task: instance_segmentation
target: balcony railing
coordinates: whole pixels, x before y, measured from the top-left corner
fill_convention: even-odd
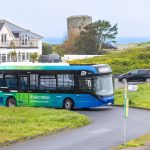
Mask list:
[[[12,40],[8,41],[9,40],[5,41],[2,41],[4,42],[0,41],[0,48],[38,48],[38,41],[36,40],[25,41],[19,40]]]

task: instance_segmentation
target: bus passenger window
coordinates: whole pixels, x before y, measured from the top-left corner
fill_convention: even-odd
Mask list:
[[[5,86],[3,84],[3,74],[0,74],[0,87],[1,87]]]
[[[36,74],[30,74],[30,90],[34,90],[38,89],[38,76],[40,75]]]
[[[27,81],[27,77],[21,77],[21,81],[20,85],[21,84],[20,88],[22,89],[20,90],[28,90],[28,86],[26,85],[28,85]]]
[[[40,83],[39,81],[40,90],[56,90],[56,79],[55,75],[40,75]]]
[[[18,88],[17,83],[17,76],[15,75],[5,75],[5,86],[9,88],[9,89],[16,90]]]
[[[58,89],[61,90],[73,90],[74,88],[74,74],[58,74],[57,78],[58,76]]]

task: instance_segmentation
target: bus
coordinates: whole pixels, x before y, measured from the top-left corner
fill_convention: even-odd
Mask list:
[[[90,65],[70,65],[67,63],[22,63],[18,64],[18,63],[5,63],[0,65],[0,106],[6,106],[10,107],[17,106],[27,106],[40,107],[63,108],[69,110],[77,108],[90,108],[94,107],[103,106],[113,105],[114,101],[114,93],[113,84],[112,71],[110,66],[106,64]]]

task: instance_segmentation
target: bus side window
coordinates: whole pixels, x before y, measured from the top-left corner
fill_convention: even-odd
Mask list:
[[[38,89],[38,76],[40,75],[36,74],[30,74],[30,90],[34,90]]]
[[[9,89],[16,90],[18,89],[17,82],[17,75],[5,75],[5,86],[9,88]]]
[[[56,76],[54,75],[40,75],[39,82],[39,86],[40,90],[56,90]]]
[[[58,90],[73,90],[74,88],[74,74],[59,74],[57,75],[58,81]]]
[[[0,87],[3,87],[4,86],[3,81],[3,74],[0,74]]]
[[[20,86],[21,90],[28,90],[28,88],[27,83],[28,85],[27,81],[27,77],[21,77],[21,88]]]
[[[92,89],[92,79],[89,77],[81,77],[83,78],[79,78],[79,89],[85,91],[91,91]]]

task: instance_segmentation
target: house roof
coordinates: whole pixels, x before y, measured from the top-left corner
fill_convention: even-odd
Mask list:
[[[5,23],[4,22],[0,22],[0,30],[1,30]]]
[[[29,30],[24,29],[12,23],[5,20],[0,20],[0,31],[5,23],[6,23],[8,27],[14,36],[15,36],[16,33],[29,33],[31,36],[31,38],[39,39],[43,38],[43,37],[37,34],[32,32]]]

